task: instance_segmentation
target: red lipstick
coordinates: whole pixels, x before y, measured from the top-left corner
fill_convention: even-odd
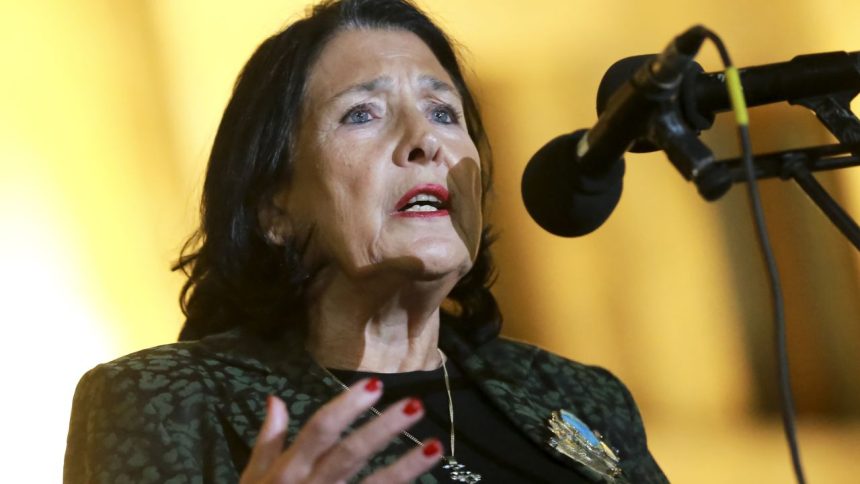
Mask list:
[[[449,193],[446,188],[438,184],[421,184],[414,187],[406,192],[396,203],[393,215],[400,217],[416,217],[421,218],[447,216],[449,215]]]

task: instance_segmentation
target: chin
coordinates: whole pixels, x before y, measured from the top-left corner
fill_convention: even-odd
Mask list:
[[[467,247],[459,237],[436,237],[411,238],[394,244],[380,245],[358,257],[354,254],[347,259],[348,263],[339,265],[345,272],[361,278],[388,275],[406,282],[410,280],[425,282],[439,281],[447,284],[452,280],[457,281],[471,269],[473,261]]]
[[[428,280],[441,279],[452,277],[458,280],[471,268],[472,262],[465,248],[461,246],[454,250],[449,247],[445,248],[437,247],[426,247],[422,250],[416,251],[413,255],[415,261],[416,277],[422,280]]]

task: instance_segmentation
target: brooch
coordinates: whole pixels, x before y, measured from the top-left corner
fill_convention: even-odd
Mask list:
[[[585,423],[570,412],[563,410],[552,411],[548,426],[553,435],[549,440],[549,445],[564,455],[610,479],[620,476],[619,458],[616,451],[609,447],[598,432],[592,431]]]

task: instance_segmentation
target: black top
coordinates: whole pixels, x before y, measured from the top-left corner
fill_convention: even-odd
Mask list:
[[[455,443],[456,459],[469,471],[480,474],[482,483],[567,483],[588,482],[575,471],[558,463],[537,447],[512,425],[509,419],[490,403],[474,383],[466,377],[456,363],[449,359],[446,364],[449,373],[454,409],[456,439]],[[439,369],[390,374],[329,369],[335,376],[347,385],[365,377],[378,377],[383,383],[383,395],[376,408],[382,411],[390,404],[409,396],[420,398],[425,406],[425,417],[407,430],[421,441],[431,437],[437,437],[444,446],[445,456],[450,455],[450,424],[448,402],[443,370]],[[442,469],[443,461],[430,472],[441,482],[451,482],[447,470]]]

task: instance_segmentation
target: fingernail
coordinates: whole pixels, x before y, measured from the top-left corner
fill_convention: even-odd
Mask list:
[[[374,392],[378,391],[381,385],[381,381],[377,378],[373,377],[365,384],[364,389],[369,392]]]
[[[438,440],[434,439],[423,446],[422,453],[427,457],[431,457],[436,455],[441,452],[441,445]]]
[[[415,398],[411,398],[403,408],[403,413],[409,416],[413,415],[417,413],[422,410],[423,406],[420,400]]]
[[[267,395],[266,400],[266,413],[267,415],[271,414],[273,405],[273,395]]]

